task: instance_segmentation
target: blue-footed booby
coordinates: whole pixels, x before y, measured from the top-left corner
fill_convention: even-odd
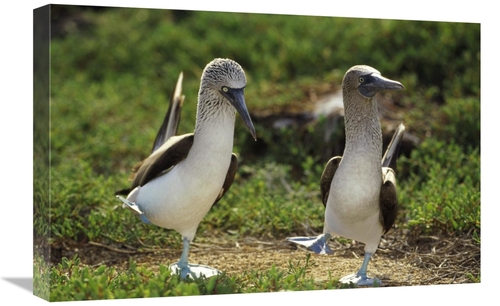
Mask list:
[[[171,265],[170,269],[175,273],[179,272],[182,278],[217,275],[221,272],[211,267],[188,263],[189,248],[199,224],[212,206],[227,192],[233,181],[237,168],[237,156],[232,152],[236,110],[239,113],[254,139],[256,139],[256,132],[246,106],[244,95],[246,80],[244,71],[238,63],[229,59],[215,59],[203,69],[198,96],[197,114],[194,133],[176,136],[181,108],[184,98],[181,94],[182,72],[180,75],[168,110],[163,123],[158,132],[151,155],[133,168],[131,188],[116,192],[118,198],[123,202],[123,206],[138,214],[142,221],[176,231],[183,236],[183,250],[179,262]]]
[[[375,95],[381,91],[405,89],[401,83],[384,77],[374,68],[364,65],[358,65],[349,69],[344,76],[342,84],[346,143],[342,157],[338,156],[331,158],[325,166],[320,183],[322,201],[325,207],[324,225],[323,234],[312,237],[289,237],[287,240],[307,247],[318,254],[333,254],[326,242],[334,236],[340,236],[365,243],[365,256],[361,267],[357,273],[340,278],[341,283],[352,283],[364,286],[381,285],[381,280],[367,277],[367,267],[370,259],[377,249],[382,235],[392,227],[396,219],[397,205],[396,180],[394,170],[388,166],[397,158],[398,150],[405,128],[403,124],[399,125],[383,157],[382,154],[382,132]]]

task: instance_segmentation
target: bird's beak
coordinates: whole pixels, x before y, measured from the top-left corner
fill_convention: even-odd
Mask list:
[[[377,93],[382,91],[393,90],[401,90],[406,89],[400,82],[386,78],[378,74],[371,74],[369,77],[369,81],[362,85],[358,88],[359,92],[364,96],[369,98],[373,97]]]
[[[235,108],[242,118],[245,124],[249,130],[254,139],[257,140],[256,132],[254,127],[250,116],[246,106],[244,95],[244,88],[237,89],[231,89],[227,92],[222,92],[224,96],[228,99]]]

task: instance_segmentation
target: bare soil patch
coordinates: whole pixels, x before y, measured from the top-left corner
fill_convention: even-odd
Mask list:
[[[405,286],[471,283],[480,278],[480,247],[468,234],[463,237],[425,236],[406,233],[402,230],[393,230],[382,238],[379,248],[371,260],[368,270],[369,276],[376,277],[382,280],[384,286]],[[330,240],[330,247],[336,252],[332,255],[317,255],[284,240],[267,239],[263,240],[250,237],[234,240],[207,237],[202,239],[201,243],[194,242],[191,247],[189,262],[208,265],[223,271],[230,276],[240,275],[250,270],[267,271],[274,265],[278,268],[286,271],[291,263],[305,266],[307,254],[311,253],[306,277],[311,277],[319,282],[338,278],[356,272],[361,265],[364,252],[362,243],[342,244],[336,240]],[[102,265],[113,266],[119,270],[127,270],[130,258],[135,260],[139,266],[144,265],[154,270],[161,265],[167,265],[179,260],[181,249],[168,249],[140,250],[122,245],[106,245],[90,242],[78,246],[63,244],[52,248],[51,262],[55,264],[59,262],[62,255],[71,259],[76,252],[84,265],[97,266]]]

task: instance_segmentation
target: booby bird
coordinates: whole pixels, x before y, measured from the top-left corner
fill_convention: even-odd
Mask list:
[[[382,132],[375,95],[379,92],[390,90],[401,90],[405,87],[399,82],[385,78],[374,68],[364,65],[358,65],[349,69],[344,76],[342,84],[346,143],[342,158],[338,156],[331,158],[325,166],[320,182],[321,196],[325,209],[323,234],[312,237],[289,237],[287,240],[307,247],[318,254],[333,254],[326,242],[334,236],[340,236],[365,243],[365,256],[361,267],[358,272],[341,278],[340,282],[366,286],[381,285],[381,280],[367,277],[367,267],[370,259],[377,249],[381,236],[391,228],[395,221],[397,210],[397,198],[395,172],[389,166],[397,154],[405,128],[403,124],[399,125],[383,157],[382,156]]]
[[[256,140],[256,133],[245,103],[244,92],[246,81],[244,70],[238,63],[229,59],[215,59],[203,69],[198,96],[197,114],[194,133],[175,136],[180,116],[180,111],[184,98],[181,94],[182,72],[177,83],[170,106],[155,141],[151,155],[135,167],[131,188],[117,192],[117,197],[123,202],[123,206],[138,214],[142,221],[176,231],[183,236],[183,250],[179,262],[171,265],[170,269],[175,273],[179,272],[182,278],[218,275],[221,272],[208,266],[189,264],[188,259],[189,248],[199,224],[211,207],[227,192],[233,181],[237,167],[237,156],[232,152],[236,110],[239,113],[254,139]],[[125,199],[121,195],[128,195]]]

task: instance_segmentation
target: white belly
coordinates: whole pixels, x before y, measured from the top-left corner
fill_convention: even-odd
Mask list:
[[[379,219],[379,201],[380,189],[382,182],[381,168],[375,169],[371,169],[363,165],[357,164],[357,167],[347,167],[341,164],[338,169],[331,184],[329,197],[327,203],[325,214],[325,231],[333,235],[340,236],[362,242],[366,244],[366,249],[373,252],[376,250],[383,231],[382,225]]]
[[[138,190],[129,194],[129,200],[136,203],[150,221],[157,226],[175,230],[190,241],[194,238],[198,225],[214,203],[222,188],[230,163],[233,144],[234,122],[234,109],[229,112],[220,112],[211,117],[210,121],[203,122],[203,127],[199,127],[195,132],[194,141],[187,157],[165,174],[147,183]]]
[[[383,230],[382,226],[379,220],[379,214],[375,213],[363,220],[357,220],[353,221],[349,219],[344,219],[337,214],[333,213],[327,208],[325,215],[325,219],[324,232],[328,232],[333,236],[339,236],[365,243],[365,251],[372,253],[374,253],[378,246]]]
[[[225,160],[219,159],[218,168],[212,167],[209,163],[204,165],[200,171],[194,171],[195,165],[191,164],[188,165],[185,160],[177,165],[168,173],[149,182],[138,191],[134,201],[140,208],[148,219],[154,224],[158,226],[170,229],[174,229],[182,235],[192,239],[195,234],[197,226],[212,206],[221,190],[229,166],[230,158],[229,154]]]

